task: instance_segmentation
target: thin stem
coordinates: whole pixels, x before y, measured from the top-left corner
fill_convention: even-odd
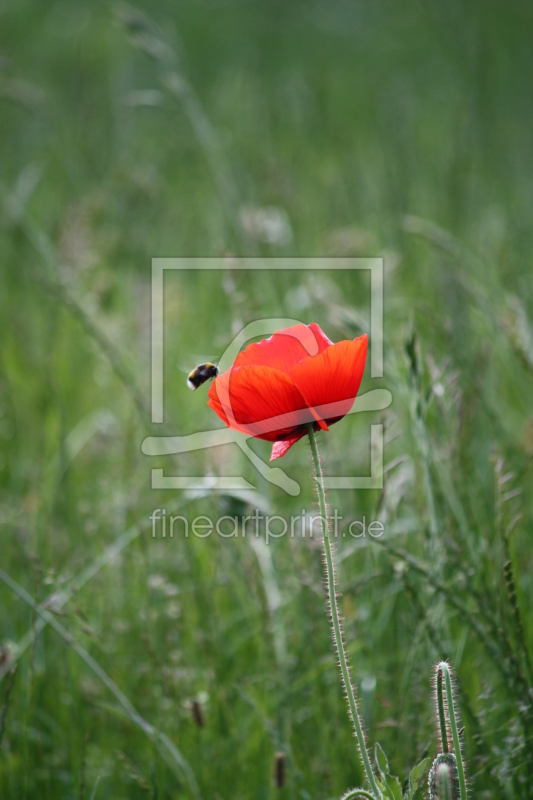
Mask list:
[[[350,715],[354,728],[361,758],[372,792],[376,800],[381,800],[381,794],[378,788],[366,747],[362,724],[358,711],[349,672],[344,646],[342,630],[336,592],[335,567],[331,542],[328,526],[325,490],[317,442],[313,426],[309,423],[308,428],[309,438],[314,466],[322,525],[325,560],[327,593],[333,628],[333,638],[341,673],[341,677],[348,703]]]
[[[467,794],[466,783],[461,750],[456,720],[451,679],[451,675],[450,668],[447,662],[444,661],[439,663],[438,670],[443,674],[445,683],[448,714],[448,718],[451,731],[456,761],[460,792],[460,800],[467,800]]]
[[[518,602],[512,562],[510,558],[508,545],[506,536],[504,537],[507,559],[503,567],[504,577],[507,589],[508,596],[513,615],[513,619],[517,641],[523,653],[528,683],[531,686],[533,672],[528,649],[524,634],[524,631],[520,609]]]
[[[98,776],[93,787],[93,789],[91,795],[90,800],[94,800],[101,778],[101,776]]]

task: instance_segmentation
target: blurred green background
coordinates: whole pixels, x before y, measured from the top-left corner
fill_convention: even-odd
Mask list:
[[[368,367],[361,391],[385,386],[394,396],[388,411],[351,416],[320,437],[324,463],[331,474],[369,472],[369,423],[384,423],[386,472],[383,491],[331,492],[329,502],[346,519],[382,519],[384,541],[342,539],[337,552],[347,646],[370,747],[380,742],[403,785],[413,765],[436,752],[431,679],[434,662],[449,657],[457,673],[467,771],[476,797],[533,798],[532,602],[533,306],[532,262],[533,106],[531,99],[533,8],[527,1],[488,2],[239,2],[235,0],[140,3],[136,8],[99,2],[6,0],[0,5],[0,568],[0,791],[2,798],[214,798],[334,798],[362,780],[337,675],[326,616],[319,541],[287,537],[266,545],[251,538],[152,539],[148,517],[156,507],[188,516],[248,513],[254,507],[286,516],[314,508],[308,445],[302,440],[279,464],[303,489],[297,498],[262,479],[235,445],[152,460],[140,453],[144,437],[162,432],[150,423],[150,281],[153,256],[226,256],[226,271],[173,275],[166,285],[165,398],[168,432],[182,434],[221,426],[206,404],[206,386],[193,395],[185,387],[186,372],[199,360],[219,357],[238,330],[253,320],[271,316],[316,321],[334,341],[368,331],[369,283],[363,274],[286,272],[275,274],[232,271],[231,256],[381,256],[385,258],[385,378],[371,380]],[[200,497],[149,488],[152,466],[180,475],[242,474],[257,488],[254,495],[210,493]],[[267,462],[271,446],[254,440],[250,448]],[[284,759],[284,786],[277,786],[275,766]]]

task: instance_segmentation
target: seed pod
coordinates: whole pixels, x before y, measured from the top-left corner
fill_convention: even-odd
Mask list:
[[[454,753],[440,753],[435,759],[430,770],[428,778],[429,800],[445,800],[446,794],[445,795],[446,787],[449,788],[449,800],[459,800],[460,795],[456,759]],[[448,774],[446,777],[439,768],[442,764],[448,767]]]
[[[282,788],[285,783],[285,754],[282,752],[278,752],[275,754],[274,775],[275,784],[277,788]]]
[[[198,727],[204,727],[204,717],[202,707],[198,700],[192,700],[190,704],[191,713],[195,722]]]

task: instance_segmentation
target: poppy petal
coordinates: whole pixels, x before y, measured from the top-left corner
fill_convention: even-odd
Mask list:
[[[327,336],[326,336],[317,323],[310,323],[309,328],[313,333],[319,347],[319,353],[325,352],[323,351],[334,344]]]
[[[291,377],[308,404],[321,420],[336,421],[348,413],[352,406],[360,386],[366,362],[368,339],[366,334],[352,341],[342,341],[327,348],[319,355],[308,358],[294,366],[291,372]]]
[[[270,461],[280,458],[297,442],[304,436],[306,435],[307,431],[303,430],[296,431],[285,438],[274,442]]]
[[[299,324],[292,327],[280,330],[267,339],[248,345],[237,357],[232,368],[248,366],[266,366],[279,370],[288,374],[294,365],[306,358],[321,352],[327,338],[316,325],[318,332],[312,326]]]
[[[218,397],[217,386],[216,386],[218,378],[212,382],[208,393],[209,399],[207,405],[211,407],[227,426],[229,426],[228,418]]]
[[[285,372],[265,366],[247,366],[245,367],[233,368],[216,379],[216,399],[227,420],[229,427],[272,442],[292,432],[298,427],[316,418],[307,407],[306,402],[290,377]],[[221,415],[213,403],[212,407]]]

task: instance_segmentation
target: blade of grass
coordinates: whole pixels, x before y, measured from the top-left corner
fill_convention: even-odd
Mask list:
[[[81,644],[44,608],[35,602],[29,593],[0,568],[0,580],[7,586],[37,614],[45,620],[76,653],[108,689],[112,693],[126,713],[131,722],[141,729],[154,744],[168,765],[179,779],[185,777],[191,791],[192,796],[197,800],[201,800],[200,790],[193,770],[178,748],[170,738],[144,719],[135,708],[131,702],[110,677]]]
[[[125,531],[73,579],[68,587],[55,596],[53,606],[54,610],[61,610],[70,600],[79,591],[105,566],[111,562],[123,550],[139,537],[149,526],[149,521],[145,522],[139,525],[135,525]],[[10,658],[0,668],[0,683],[13,666],[33,642],[38,634],[47,624],[46,618],[40,617],[35,623],[24,635],[15,646]],[[170,513],[180,510],[199,496],[193,498],[187,498],[167,507]]]

